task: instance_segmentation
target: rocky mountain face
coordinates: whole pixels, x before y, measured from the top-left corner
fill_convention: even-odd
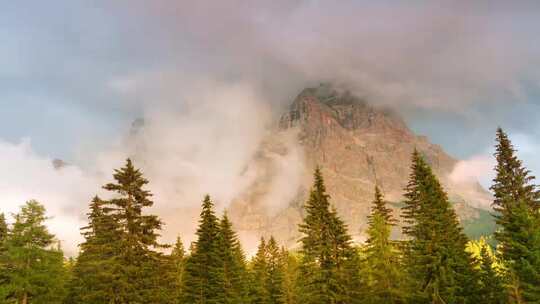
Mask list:
[[[297,226],[303,215],[302,205],[306,199],[312,180],[312,174],[316,165],[321,167],[332,203],[347,224],[355,239],[361,242],[363,238],[375,185],[379,185],[398,214],[404,188],[408,180],[411,154],[415,148],[422,153],[444,185],[463,223],[471,223],[480,218],[486,212],[474,206],[487,206],[491,196],[475,182],[463,183],[453,182],[449,177],[458,160],[451,157],[439,146],[431,143],[426,137],[415,135],[397,114],[389,110],[377,108],[346,92],[340,92],[329,86],[323,85],[317,88],[304,89],[292,103],[288,112],[282,115],[277,128],[271,132],[261,145],[260,149],[247,169],[256,175],[251,186],[232,202],[229,212],[241,237],[246,241],[258,235],[273,235],[283,243],[294,246],[299,236]]]

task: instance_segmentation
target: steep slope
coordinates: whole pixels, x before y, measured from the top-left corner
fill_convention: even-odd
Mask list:
[[[281,117],[278,128],[267,137],[249,168],[258,175],[250,188],[236,199],[230,207],[231,216],[242,237],[271,234],[293,247],[298,237],[297,226],[302,217],[302,206],[311,182],[311,174],[317,165],[321,167],[335,207],[348,224],[351,232],[358,241],[362,239],[375,183],[382,188],[388,200],[393,201],[397,211],[408,178],[411,152],[416,148],[423,154],[445,186],[463,223],[473,223],[484,213],[472,206],[488,205],[490,195],[476,183],[460,184],[453,183],[448,177],[458,161],[446,154],[440,146],[430,143],[426,137],[415,135],[398,115],[390,110],[377,108],[346,92],[339,92],[326,84],[316,88],[309,88],[302,91],[290,106],[290,110]],[[281,189],[272,183],[276,180],[283,180],[283,173],[288,181]],[[275,178],[281,174],[282,179]]]

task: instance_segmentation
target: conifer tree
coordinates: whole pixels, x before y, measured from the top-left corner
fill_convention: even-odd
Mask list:
[[[185,261],[185,252],[180,237],[178,237],[170,254],[161,254],[157,256],[159,260],[160,274],[161,274],[158,280],[159,288],[154,297],[154,299],[160,303],[182,304],[183,280],[182,280]]]
[[[226,213],[225,212],[220,222],[218,238],[218,249],[220,253],[220,258],[222,263],[223,279],[223,287],[225,297],[223,303],[242,304],[247,302],[248,294],[248,280],[245,257],[239,241],[235,233],[232,228],[232,223],[230,222]]]
[[[353,285],[359,281],[358,267],[356,251],[351,244],[351,238],[348,234],[344,223],[331,208],[320,169],[317,168],[314,175],[314,184],[308,200],[305,205],[306,216],[298,228],[303,235],[301,239],[302,248],[300,252],[302,256],[300,266],[301,280],[301,303],[351,303],[359,298],[353,293],[357,290]]]
[[[514,149],[507,135],[502,129],[498,127],[497,134],[497,142],[495,155],[497,162],[495,169],[496,175],[491,189],[494,195],[493,207],[496,212],[495,216],[499,229],[494,233],[500,247],[501,257],[508,270],[506,276],[512,279],[511,286],[515,286],[510,294],[517,303],[540,301],[540,215],[539,211],[540,193],[532,182],[534,178],[517,157]]]
[[[267,245],[265,240],[262,236],[261,238],[256,255],[252,259],[250,267],[251,277],[250,291],[250,295],[251,303],[256,304],[270,304],[270,295],[267,287],[268,277],[268,258]]]
[[[456,215],[449,202],[446,194],[435,176],[418,151],[414,151],[412,158],[411,175],[409,182],[406,188],[405,203],[403,214],[405,225],[402,232],[409,238],[405,252],[408,271],[414,283],[412,290],[414,303],[472,303],[476,300],[475,295],[477,277],[474,267],[474,261],[470,255],[465,249],[468,241],[461,228]]]
[[[186,258],[186,253],[181,238],[178,236],[176,241],[172,249],[169,259],[172,264],[172,269],[170,269],[169,275],[167,279],[172,285],[172,290],[173,296],[176,300],[172,303],[181,303],[182,293],[184,289],[183,284],[183,278],[185,266]]]
[[[284,291],[285,283],[285,267],[279,246],[273,236],[271,236],[266,247],[267,257],[267,271],[268,273],[267,278],[268,280],[266,285],[268,290],[269,295],[269,303],[274,304],[283,304],[285,299],[285,289]]]
[[[282,264],[284,268],[283,287],[283,291],[281,303],[288,304],[294,304],[299,303],[298,298],[299,298],[298,283],[299,278],[298,275],[298,261],[297,257],[293,254],[289,253],[284,247],[282,247],[280,256]]]
[[[196,233],[198,239],[193,244],[190,257],[186,261],[183,286],[184,284],[183,301],[186,303],[200,304],[207,303],[224,303],[225,293],[223,289],[224,284],[222,263],[219,245],[219,222],[213,210],[213,204],[208,194],[203,200],[199,226]]]
[[[505,291],[502,279],[495,269],[492,255],[489,250],[489,244],[484,243],[480,250],[480,254],[479,289],[477,290],[480,300],[478,303],[491,304],[502,304],[507,303],[508,297]]]
[[[43,304],[48,303],[53,304],[62,302],[65,293],[64,284],[65,275],[63,265],[63,254],[60,249],[51,248],[55,244],[54,236],[48,230],[44,223],[46,219],[44,206],[36,201],[28,201],[21,209],[19,213],[15,214],[15,222],[4,242],[5,249],[0,256],[0,263],[5,266],[3,270],[7,283],[0,286],[0,301],[11,303],[18,303],[22,304],[33,303]]]
[[[123,168],[115,170],[114,176],[115,182],[107,184],[102,188],[117,194],[115,198],[108,200],[106,206],[111,209],[111,215],[118,224],[120,233],[119,256],[115,258],[118,262],[118,271],[117,276],[119,288],[115,292],[115,296],[120,303],[149,302],[156,293],[156,289],[159,289],[159,267],[160,259],[154,250],[165,247],[157,242],[158,232],[161,228],[162,223],[157,216],[143,214],[143,209],[153,206],[152,193],[142,188],[149,183],[139,170],[134,167],[131,160],[127,159],[126,164]]]
[[[387,203],[384,199],[384,196],[378,186],[375,186],[375,190],[374,199],[372,203],[371,212],[370,216],[368,216],[368,221],[372,217],[376,215],[380,215],[383,219],[385,223],[391,226],[395,225],[395,221],[392,216],[392,210],[387,207]]]
[[[398,250],[396,244],[390,240],[390,235],[394,220],[391,214],[391,209],[387,208],[383,196],[378,187],[375,187],[375,196],[368,222],[369,226],[367,232],[368,237],[365,248],[365,265],[367,276],[367,303],[405,303],[405,295],[403,286],[405,278],[401,270],[402,267]]]
[[[106,202],[95,196],[90,205],[90,211],[87,215],[90,224],[80,229],[85,240],[80,246],[80,253],[73,267],[71,280],[68,285],[68,294],[66,300],[66,304],[85,303],[107,303],[110,301],[116,301],[116,291],[121,288],[120,283],[118,279],[119,275],[118,270],[119,268],[117,259],[120,254],[120,237],[119,226],[111,214],[111,209],[105,206]]]

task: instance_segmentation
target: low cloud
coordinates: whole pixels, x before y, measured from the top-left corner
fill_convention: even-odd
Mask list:
[[[479,181],[484,188],[488,189],[494,174],[493,168],[495,167],[495,161],[493,156],[489,154],[483,154],[481,155],[476,155],[468,159],[458,161],[449,177],[452,182],[459,184],[465,184]]]
[[[47,223],[50,230],[61,241],[66,253],[71,255],[77,252],[77,245],[81,239],[79,228],[85,225],[86,221],[85,216],[87,204],[98,189],[99,182],[95,175],[91,177],[75,166],[68,166],[58,169],[53,166],[53,159],[38,155],[34,152],[30,141],[26,139],[18,143],[11,143],[0,140],[0,168],[2,168],[2,177],[0,181],[0,196],[1,206],[0,211],[9,215],[18,212],[20,207],[28,200],[34,199],[45,205],[47,209],[47,214],[50,218]]]

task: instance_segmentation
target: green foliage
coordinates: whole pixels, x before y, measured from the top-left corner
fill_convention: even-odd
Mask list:
[[[533,302],[540,302],[540,215],[539,211],[540,193],[532,182],[534,178],[515,155],[515,151],[506,134],[499,128],[497,132],[497,142],[495,156],[498,163],[495,168],[496,174],[492,188],[495,198],[493,204],[496,221],[500,228],[494,234],[499,243],[501,257],[508,271],[507,277],[511,278],[510,289],[513,300],[518,303]]]
[[[9,303],[39,303],[47,304],[62,303],[65,292],[64,286],[66,275],[63,265],[63,254],[61,250],[52,248],[55,242],[54,237],[48,230],[44,223],[46,219],[44,206],[36,201],[29,201],[21,208],[20,212],[14,215],[15,222],[4,239],[3,248],[0,254],[0,265],[2,265],[3,282],[0,286],[0,300]]]
[[[115,293],[120,287],[117,260],[120,254],[120,237],[119,226],[111,214],[111,209],[104,206],[107,203],[96,196],[92,201],[90,205],[90,211],[88,214],[89,225],[81,229],[83,235],[85,240],[80,246],[81,251],[73,267],[71,280],[69,283],[69,292],[65,303],[105,303],[111,299],[115,299]]]
[[[480,298],[478,303],[493,304],[500,304],[507,303],[508,297],[505,291],[503,279],[496,270],[495,264],[493,259],[494,257],[488,244],[484,243],[480,250],[479,288],[477,292]]]
[[[7,238],[8,234],[8,227],[5,216],[3,213],[0,213],[0,243],[1,245],[6,238]]]
[[[375,200],[373,201],[371,213],[369,217],[369,226],[367,232],[368,237],[364,250],[364,268],[366,284],[366,303],[404,303],[406,296],[404,285],[405,276],[402,269],[400,253],[396,243],[390,240],[390,235],[394,220],[391,214],[391,210],[386,207],[386,203],[380,190],[376,186],[375,191]]]
[[[267,243],[263,237],[261,239],[256,256],[252,259],[251,266],[251,303],[266,304],[288,304],[297,303],[298,294],[296,289],[297,277],[297,263],[293,256],[290,256],[286,250],[279,248],[275,239],[271,236]]]
[[[81,246],[81,251],[74,269],[69,295],[67,299],[67,303],[143,303],[158,302],[167,303],[171,301],[162,295],[164,283],[162,274],[165,258],[155,250],[163,247],[157,240],[162,223],[155,215],[145,215],[142,210],[152,206],[151,193],[143,188],[148,182],[139,170],[134,167],[129,158],[124,167],[115,171],[113,175],[115,182],[104,185],[104,189],[115,193],[114,198],[106,201],[95,197],[90,206],[89,226],[83,228],[82,233],[86,240]]]
[[[218,248],[222,265],[221,264],[223,279],[223,284],[222,288],[224,292],[224,296],[223,303],[239,304],[246,303],[248,298],[248,276],[245,257],[240,244],[229,220],[226,213],[222,217],[219,227],[218,240]]]
[[[223,303],[226,297],[224,287],[224,277],[219,241],[220,228],[218,219],[215,214],[213,204],[208,194],[203,200],[199,226],[196,233],[198,239],[193,245],[193,249],[190,256],[187,260],[183,277],[185,289],[183,295],[183,302],[188,303],[198,304],[201,303]]]
[[[250,299],[253,304],[266,304],[270,303],[270,295],[267,287],[268,277],[268,266],[267,247],[265,239],[261,238],[256,255],[252,259],[250,267],[250,277],[251,281],[250,288]]]
[[[153,205],[150,192],[144,189],[148,182],[128,158],[125,166],[114,173],[114,182],[104,186],[112,195],[110,201],[95,197],[89,205],[88,225],[80,230],[84,238],[77,259],[65,260],[59,244],[45,226],[45,208],[36,201],[28,201],[15,216],[11,225],[0,212],[0,303],[95,304],[140,304],[144,303],[175,304],[272,304],[445,303],[540,303],[540,194],[528,170],[523,167],[505,133],[498,129],[496,150],[497,166],[493,185],[497,248],[495,254],[484,238],[469,242],[442,186],[418,151],[413,152],[411,170],[402,207],[403,226],[402,230],[407,239],[401,243],[390,239],[391,231],[396,223],[379,188],[375,188],[375,196],[368,219],[367,240],[360,250],[354,247],[346,226],[331,205],[320,169],[315,170],[314,183],[305,206],[305,215],[299,227],[301,249],[297,252],[291,252],[279,247],[275,239],[261,240],[257,253],[248,265],[239,240],[226,213],[218,220],[210,196],[203,199],[196,241],[192,243],[188,257],[179,237],[168,255],[164,253],[166,246],[159,243],[158,239],[162,224],[159,217],[143,212]],[[486,213],[481,214],[481,219],[486,220]]]
[[[283,287],[281,303],[288,304],[294,304],[299,303],[299,299],[298,282],[300,280],[298,270],[299,265],[298,258],[293,254],[289,252],[284,248],[282,247],[280,255],[281,262],[280,262],[283,268],[284,275],[283,276]]]
[[[402,232],[409,237],[405,252],[405,261],[413,284],[411,290],[415,303],[461,303],[474,302],[475,289],[477,280],[472,257],[465,249],[468,241],[460,226],[456,215],[449,202],[446,194],[435,176],[418,151],[413,152],[410,180],[406,188],[406,200],[403,214],[405,225]]]
[[[301,251],[300,274],[303,280],[299,280],[301,303],[351,303],[359,299],[356,294],[357,286],[353,286],[359,282],[359,265],[355,249],[351,246],[351,238],[348,234],[344,223],[330,207],[329,196],[326,192],[321,171],[317,168],[314,175],[314,183],[309,198],[304,207],[306,215],[298,228],[303,235],[300,241],[302,246]]]

